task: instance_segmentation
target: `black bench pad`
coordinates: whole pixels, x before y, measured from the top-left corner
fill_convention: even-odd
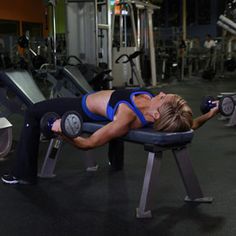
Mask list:
[[[167,133],[154,131],[152,127],[147,127],[143,128],[132,130],[126,135],[122,137],[122,140],[143,144],[148,144],[164,146],[181,145],[188,143],[190,143],[192,139],[194,134],[193,130],[192,130],[185,132]],[[103,127],[106,123],[102,123],[98,122],[94,123],[86,122],[83,125],[83,132],[86,133],[93,133],[97,130]]]

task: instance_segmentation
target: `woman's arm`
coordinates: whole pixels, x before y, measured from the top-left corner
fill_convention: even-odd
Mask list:
[[[119,113],[114,121],[110,122],[106,125],[92,134],[92,135],[88,137],[84,137],[80,136],[73,139],[68,138],[64,136],[63,135],[61,131],[60,124],[60,120],[55,121],[53,125],[52,130],[62,136],[65,140],[69,142],[75,146],[82,149],[90,149],[101,146],[107,143],[111,140],[122,136],[128,133],[132,124],[136,117],[132,111],[128,108],[127,110],[120,112]]]
[[[211,109],[210,110],[209,112],[202,115],[194,119],[193,122],[192,129],[195,130],[199,128],[207,121],[213,117],[217,114],[218,114],[219,111],[218,106],[218,102],[215,103],[217,103],[216,107],[215,107]]]
[[[103,145],[107,143],[111,140],[122,136],[128,133],[130,129],[130,125],[126,122],[122,124],[120,121],[112,121],[100,129],[98,130],[90,136],[85,138],[86,137],[78,137],[72,140],[72,144],[79,148],[84,149],[90,149],[98,147]]]

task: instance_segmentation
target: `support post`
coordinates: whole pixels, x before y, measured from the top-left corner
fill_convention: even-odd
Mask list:
[[[196,202],[201,203],[211,203],[213,199],[210,197],[204,197],[200,186],[196,175],[195,174],[188,154],[187,147],[182,147],[178,149],[172,149],[178,168],[184,184],[186,190],[187,196],[184,201]]]
[[[139,218],[148,218],[152,217],[151,211],[150,208],[152,200],[154,196],[154,193],[157,187],[157,182],[160,170],[162,156],[162,152],[157,153],[149,152],[148,157],[148,159],[143,184],[142,191],[138,208],[136,210],[136,217]]]
[[[62,146],[62,140],[58,139],[51,139],[49,145],[44,161],[40,172],[38,175],[39,177],[44,178],[50,178],[55,177],[55,176],[54,172],[56,163],[59,156],[60,151]]]

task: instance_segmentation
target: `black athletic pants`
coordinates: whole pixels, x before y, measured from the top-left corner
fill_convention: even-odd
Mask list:
[[[55,112],[61,116],[66,112],[71,110],[79,112],[83,118],[84,121],[91,121],[83,112],[81,102],[81,98],[59,98],[57,99],[53,99],[40,102],[33,105],[26,110],[24,120],[24,125],[22,129],[20,139],[16,151],[16,160],[14,169],[12,174],[17,177],[23,179],[31,181],[35,181],[37,176],[37,167],[40,133],[40,120],[43,115],[48,112]]]

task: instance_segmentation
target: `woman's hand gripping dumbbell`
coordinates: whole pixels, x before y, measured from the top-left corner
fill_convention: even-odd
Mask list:
[[[215,98],[211,96],[207,96],[203,98],[200,107],[201,112],[204,114],[208,113],[211,110],[215,111],[219,111],[220,113],[221,114],[225,116],[229,116],[233,113],[235,108],[235,104],[234,99],[230,96],[226,96],[222,97],[219,99],[215,99]]]
[[[41,119],[40,124],[40,128],[43,135],[48,139],[54,138],[59,134],[61,134],[69,138],[75,138],[79,136],[81,134],[82,130],[83,122],[82,118],[78,112],[74,111],[67,111],[61,118],[57,113],[51,112],[49,112],[44,115]]]

